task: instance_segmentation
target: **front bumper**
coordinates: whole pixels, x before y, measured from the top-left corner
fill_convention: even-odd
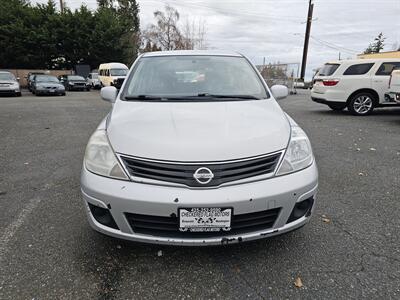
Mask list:
[[[289,175],[272,178],[260,181],[211,189],[194,189],[178,187],[162,186],[111,179],[96,175],[83,168],[81,176],[81,189],[90,225],[99,232],[115,237],[140,242],[176,245],[217,245],[259,239],[289,232],[306,224],[309,220],[313,208],[305,215],[289,223],[288,220],[296,204],[310,198],[315,199],[318,183],[318,173],[315,161],[311,166],[301,171]],[[186,238],[181,235],[167,237],[148,234],[135,233],[126,217],[126,213],[167,217],[176,215],[179,207],[232,207],[235,215],[245,214],[279,208],[280,211],[272,227],[242,234],[227,234],[223,236],[191,237]],[[91,213],[88,203],[109,210],[119,229],[116,229],[100,224]]]
[[[36,92],[37,95],[61,95],[65,93],[65,89],[37,89]]]
[[[69,85],[69,90],[79,90],[81,91],[87,89],[87,86],[85,85]]]
[[[16,94],[20,93],[20,89],[19,88],[9,87],[0,87],[0,95],[9,95]]]

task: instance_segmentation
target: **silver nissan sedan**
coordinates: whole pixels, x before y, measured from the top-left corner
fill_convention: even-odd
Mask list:
[[[310,142],[306,134],[280,107],[275,100],[287,97],[288,91],[286,87],[277,85],[269,89],[255,67],[243,55],[230,52],[200,51],[171,51],[144,53],[135,61],[120,91],[113,87],[106,87],[101,90],[101,98],[114,104],[112,109],[90,138],[86,149],[81,177],[81,189],[89,222],[95,230],[114,237],[142,242],[176,245],[210,245],[227,244],[264,238],[288,232],[301,227],[309,221],[314,206],[318,183],[318,173]]]

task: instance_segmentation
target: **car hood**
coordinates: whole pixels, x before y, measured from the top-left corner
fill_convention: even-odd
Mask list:
[[[219,161],[244,158],[269,153],[286,148],[290,137],[290,124],[283,111],[273,99],[266,100],[226,102],[169,102],[139,102],[117,101],[114,106],[107,123],[107,130],[110,143],[116,152],[139,157],[175,161]]]

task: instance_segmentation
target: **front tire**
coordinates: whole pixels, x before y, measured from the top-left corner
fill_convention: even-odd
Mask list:
[[[373,95],[367,92],[362,92],[358,94],[357,94],[351,98],[348,104],[348,108],[350,112],[354,115],[359,116],[365,116],[371,114],[375,106],[376,99]]]

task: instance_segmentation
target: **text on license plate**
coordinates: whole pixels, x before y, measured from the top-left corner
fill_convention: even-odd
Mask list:
[[[179,230],[182,231],[200,232],[213,231],[229,231],[231,228],[232,208],[179,208]]]

